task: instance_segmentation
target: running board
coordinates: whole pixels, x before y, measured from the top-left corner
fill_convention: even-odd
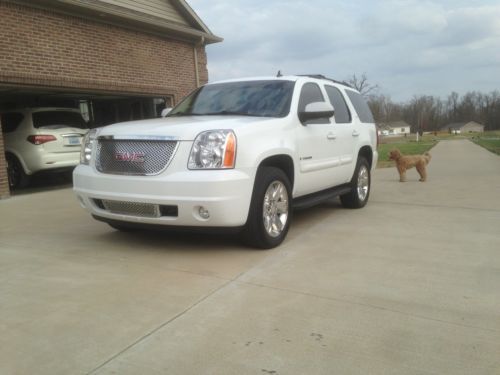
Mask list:
[[[341,195],[351,192],[351,184],[344,184],[328,189],[322,191],[299,197],[293,200],[293,208],[297,210],[309,208]]]

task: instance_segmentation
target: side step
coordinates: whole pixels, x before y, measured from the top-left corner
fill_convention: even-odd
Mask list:
[[[304,196],[299,197],[293,200],[293,208],[297,210],[305,209],[319,204],[336,197],[351,192],[351,186],[348,182],[347,184],[340,185],[335,187],[318,192],[314,193]]]

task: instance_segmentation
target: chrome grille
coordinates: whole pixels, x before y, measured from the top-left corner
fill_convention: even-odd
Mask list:
[[[163,171],[168,165],[176,149],[177,141],[151,140],[126,140],[104,139],[98,139],[96,163],[96,167],[99,172],[110,174],[135,175],[156,175]]]
[[[159,206],[154,204],[141,203],[106,200],[102,200],[102,206],[108,211],[115,214],[129,215],[134,216],[156,218],[160,217],[161,215]]]

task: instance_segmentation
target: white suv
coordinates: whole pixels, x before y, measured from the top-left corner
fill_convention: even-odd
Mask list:
[[[25,187],[29,182],[30,176],[41,171],[59,171],[72,170],[79,162],[80,151],[82,139],[88,130],[85,122],[79,110],[68,108],[39,107],[26,109],[14,110],[0,114],[5,148],[10,188]]]
[[[240,229],[248,243],[259,248],[274,248],[284,240],[292,220],[292,209],[306,207],[339,195],[345,207],[360,208],[367,203],[370,191],[370,172],[377,162],[377,135],[371,112],[359,92],[341,83],[318,76],[283,76],[224,81],[206,85],[196,90],[172,110],[166,118],[123,123],[89,131],[82,147],[81,164],[73,171],[74,190],[81,204],[98,220],[106,222],[116,229],[127,230],[143,226],[175,226],[203,228],[231,227]]]

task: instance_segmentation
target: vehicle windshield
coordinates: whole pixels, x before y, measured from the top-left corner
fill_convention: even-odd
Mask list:
[[[33,125],[36,128],[49,128],[54,129],[68,127],[83,129],[87,129],[88,127],[86,123],[82,117],[80,113],[72,111],[41,111],[32,113]]]
[[[270,81],[253,81],[233,82],[207,85],[200,88],[194,92],[185,99],[170,112],[167,116],[218,115],[235,115],[269,117],[285,117],[289,112],[295,82],[289,81],[268,80]]]

